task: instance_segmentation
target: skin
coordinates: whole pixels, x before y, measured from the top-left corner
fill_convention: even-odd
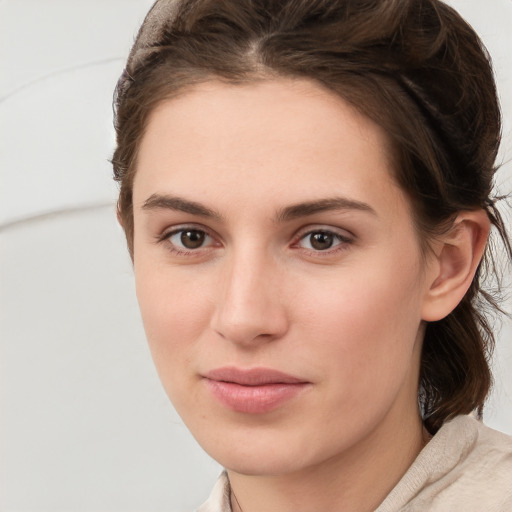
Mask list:
[[[212,81],[195,87],[177,98],[161,103],[152,114],[139,151],[134,188],[134,265],[138,298],[150,348],[165,390],[189,429],[207,452],[226,467],[236,499],[232,499],[234,510],[256,511],[373,510],[398,482],[426,442],[417,404],[419,364],[425,320],[444,316],[463,294],[476,264],[460,256],[456,244],[439,243],[426,258],[422,256],[409,202],[393,178],[388,141],[381,129],[339,98],[311,81],[279,79],[235,86]],[[204,374],[227,364],[241,368],[265,367],[279,370],[309,383],[298,395],[271,412],[260,414],[237,413],[217,401],[205,383]],[[460,219],[457,236],[473,248],[475,239],[483,247],[486,235],[470,215]],[[203,244],[193,249],[182,246],[182,229],[205,233]],[[320,250],[312,244],[311,233],[332,233],[332,247]],[[323,201],[315,213],[293,205]],[[342,208],[326,201],[343,198]]]

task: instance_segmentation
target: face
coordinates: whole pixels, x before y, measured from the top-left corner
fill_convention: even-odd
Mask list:
[[[422,306],[426,288],[425,270],[407,199],[393,179],[387,139],[382,130],[335,95],[308,81],[282,79],[239,86],[209,82],[160,105],[152,114],[141,145],[134,184],[134,264],[138,299],[151,351],[163,385],[180,415],[202,447],[227,468],[248,474],[276,474],[296,471],[345,455],[374,436],[391,436],[402,423],[418,417],[417,386],[422,333]]]

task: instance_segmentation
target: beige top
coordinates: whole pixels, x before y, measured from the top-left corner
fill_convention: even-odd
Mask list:
[[[420,453],[412,465],[393,490],[388,495],[375,512],[425,512],[448,512],[460,510],[466,512],[512,512],[512,437],[491,429],[469,416],[460,416],[445,424]],[[208,500],[196,512],[231,512],[229,483],[226,474],[222,472]]]

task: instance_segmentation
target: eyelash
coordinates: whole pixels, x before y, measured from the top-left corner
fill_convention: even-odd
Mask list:
[[[353,243],[353,239],[349,236],[343,235],[333,229],[317,228],[312,229],[310,227],[307,231],[303,231],[294,237],[294,241],[291,245],[292,248],[300,248],[301,241],[305,240],[313,234],[320,234],[332,236],[333,239],[339,243],[324,250],[317,250],[302,247],[302,250],[308,254],[318,257],[322,257],[331,256],[347,249]],[[156,238],[158,243],[166,243],[171,252],[180,256],[194,256],[200,254],[200,250],[203,250],[211,248],[211,246],[201,246],[195,249],[179,248],[175,243],[171,242],[171,238],[176,235],[189,231],[199,233],[211,239],[215,243],[215,237],[202,227],[191,225],[185,225],[176,227],[169,231],[165,232]]]
[[[296,241],[292,243],[292,247],[299,247],[299,245],[302,241],[306,240],[314,234],[319,234],[332,236],[333,240],[337,241],[336,245],[334,245],[324,250],[318,250],[306,248],[302,248],[306,253],[318,257],[327,257],[335,255],[342,251],[347,250],[349,246],[353,243],[353,239],[350,236],[344,235],[332,229],[320,228],[310,228],[306,231],[301,233],[296,237]]]
[[[176,235],[189,231],[192,232],[201,233],[208,237],[214,242],[215,237],[202,227],[191,225],[185,225],[181,226],[178,226],[169,231],[164,232],[162,235],[157,237],[157,243],[165,243],[170,251],[171,252],[180,256],[196,256],[202,248],[204,252],[205,247],[203,246],[193,249],[179,248],[175,243],[171,242],[171,238]]]

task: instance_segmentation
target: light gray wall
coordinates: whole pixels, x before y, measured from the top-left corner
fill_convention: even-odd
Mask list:
[[[123,238],[114,216],[115,190],[108,161],[113,149],[111,110],[112,91],[137,28],[151,2],[145,0],[0,0],[0,337],[0,508],[1,512],[110,511],[187,511],[205,499],[220,468],[199,449],[169,404],[159,384],[147,350],[135,299],[132,273]],[[505,115],[503,160],[512,160],[512,0],[453,0],[484,38],[495,60]],[[512,434],[512,323],[503,328],[498,346],[496,389],[488,409],[487,423]],[[500,176],[506,190],[512,190],[512,165],[508,162]]]

